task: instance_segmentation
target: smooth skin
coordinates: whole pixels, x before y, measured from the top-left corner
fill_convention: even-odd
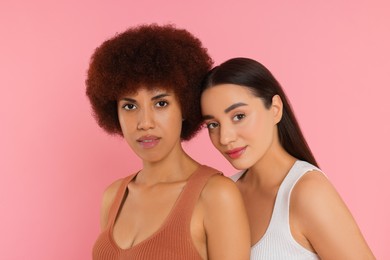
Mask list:
[[[187,181],[190,176],[200,165],[186,154],[182,148],[180,136],[182,121],[182,114],[175,94],[162,88],[158,88],[151,91],[141,88],[137,93],[125,95],[118,100],[118,115],[124,137],[131,148],[143,160],[143,168],[128,186],[129,193],[122,207],[113,229],[113,235],[116,245],[123,249],[132,247],[147,239],[157,231],[163,225]],[[235,184],[229,179],[220,175],[215,175],[208,180],[195,206],[190,225],[190,230],[193,243],[202,259],[225,259],[230,260],[249,259],[250,249],[250,232],[246,213],[241,195]],[[108,187],[104,194],[101,212],[101,229],[105,230],[108,220],[108,213],[122,180],[118,180]],[[149,137],[152,141],[146,141]]]
[[[277,128],[283,112],[283,104],[279,96],[274,95],[270,109],[266,108],[262,99],[253,95],[247,87],[231,84],[220,84],[207,89],[203,92],[201,102],[202,110],[212,143],[236,169],[248,170],[236,183],[243,197],[249,220],[251,235],[251,245],[257,243],[263,236],[269,224],[278,190],[283,180],[297,159],[286,152],[279,141]],[[312,171],[305,174],[298,182],[292,192],[290,200],[290,227],[293,238],[301,245],[308,250],[317,253],[321,259],[375,259],[350,212],[330,182],[321,172]],[[236,148],[244,148],[243,153],[237,158],[232,158],[226,152]]]

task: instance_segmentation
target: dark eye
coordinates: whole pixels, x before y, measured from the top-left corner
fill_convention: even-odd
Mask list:
[[[127,104],[123,105],[123,108],[126,110],[132,110],[136,109],[136,106],[133,104]]]
[[[209,129],[213,129],[218,127],[220,125],[218,123],[214,122],[209,122],[211,123],[206,123],[206,127]]]
[[[244,114],[237,114],[233,117],[233,121],[240,121],[246,117],[246,115]]]
[[[160,101],[156,103],[156,106],[159,107],[165,107],[169,104],[168,103],[167,101]]]

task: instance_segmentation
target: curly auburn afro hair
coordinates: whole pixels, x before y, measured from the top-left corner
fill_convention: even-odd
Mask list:
[[[104,42],[101,46],[97,48],[92,56],[88,71],[86,82],[86,93],[91,103],[94,115],[100,127],[110,134],[118,134],[123,136],[117,113],[117,101],[123,95],[129,93],[136,93],[140,87],[151,89],[158,87],[173,91],[178,99],[184,119],[182,126],[181,140],[189,140],[199,131],[202,120],[200,108],[200,85],[203,79],[214,63],[199,40],[187,31],[183,29],[178,29],[171,25],[160,26],[155,24],[133,27]]]

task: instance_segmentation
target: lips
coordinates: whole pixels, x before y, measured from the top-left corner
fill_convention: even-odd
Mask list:
[[[238,147],[240,148],[235,148],[231,150],[226,151],[225,153],[232,159],[236,159],[238,158],[245,152],[246,148],[247,147]]]
[[[147,136],[142,136],[141,138],[137,139],[138,144],[143,148],[148,149],[155,147],[159,142],[160,140],[160,138],[155,136],[149,135]]]

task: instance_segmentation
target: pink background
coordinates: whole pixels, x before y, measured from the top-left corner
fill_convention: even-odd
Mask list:
[[[388,155],[389,142],[390,46],[390,5],[388,1],[257,1],[188,1],[170,0],[160,4],[155,1],[64,1],[4,1],[0,2],[0,111],[1,115],[0,154],[0,259],[90,259],[92,246],[99,232],[99,211],[101,196],[105,187],[117,178],[127,175],[139,168],[140,163],[121,139],[107,135],[97,126],[90,114],[90,107],[84,93],[84,82],[90,55],[101,42],[132,25],[154,22],[163,23],[172,22],[198,36],[208,48],[217,64],[234,56],[247,56],[257,59],[266,65],[281,82],[289,96],[305,134],[320,164],[347,203],[378,259],[390,259],[389,241],[390,213],[388,201],[390,197]],[[200,161],[219,168],[229,175],[235,172],[212,147],[205,132],[185,146],[188,152]]]

